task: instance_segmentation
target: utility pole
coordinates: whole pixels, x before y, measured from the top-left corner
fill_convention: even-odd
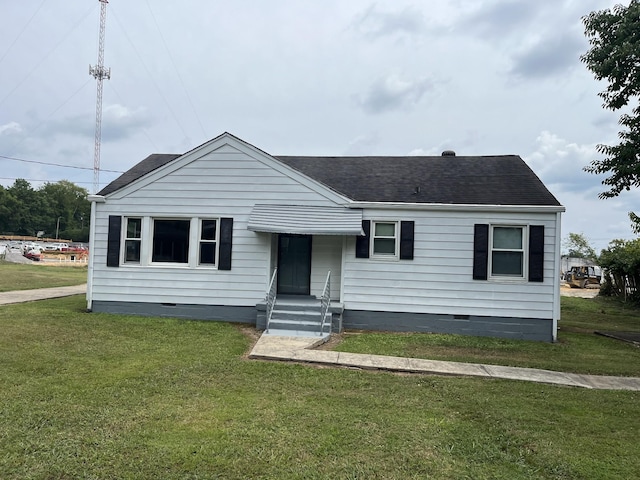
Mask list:
[[[93,194],[97,193],[99,189],[100,155],[101,137],[102,110],[103,79],[110,79],[111,69],[104,68],[104,49],[106,18],[106,7],[109,0],[97,0],[101,3],[100,24],[98,50],[98,61],[95,67],[89,66],[89,72],[97,81],[96,119],[95,132],[94,157],[94,163]]]

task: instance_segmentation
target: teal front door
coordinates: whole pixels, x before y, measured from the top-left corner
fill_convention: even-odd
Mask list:
[[[281,234],[278,239],[278,263],[277,290],[279,294],[310,295],[311,260],[311,250],[312,236],[289,235]]]

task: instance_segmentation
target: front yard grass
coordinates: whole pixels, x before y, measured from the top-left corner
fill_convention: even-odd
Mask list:
[[[237,326],[223,323],[85,313],[82,296],[0,307],[0,452],[0,479],[120,478],[125,479],[269,479],[400,479],[423,478],[452,479],[520,479],[635,478],[640,468],[636,439],[640,429],[639,392],[599,391],[503,380],[397,374],[245,360],[250,341]]]
[[[631,344],[594,334],[593,331],[627,331],[640,332],[640,310],[625,305],[613,299],[603,298],[586,299],[569,297],[561,297],[562,319],[559,324],[558,342],[553,344],[540,342],[457,335],[407,333],[347,333],[342,335],[342,342],[332,348],[338,351],[478,363],[537,368],[576,373],[624,376],[640,376],[640,348]]]
[[[12,263],[0,260],[0,292],[19,290],[79,285],[87,282],[87,266],[53,266],[36,263],[32,264],[20,264]]]

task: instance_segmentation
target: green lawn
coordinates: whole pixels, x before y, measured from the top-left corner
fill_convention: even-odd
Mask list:
[[[0,479],[70,479],[74,478],[165,479],[326,479],[399,479],[422,478],[453,479],[532,479],[635,478],[640,468],[638,445],[640,393],[590,390],[502,380],[396,374],[246,360],[250,340],[235,326],[223,323],[85,313],[83,296],[0,307]]]
[[[58,266],[46,265],[38,263],[30,264],[16,264],[0,260],[0,292],[16,290],[24,290],[40,288],[55,287],[79,285],[87,282],[87,266]]]
[[[584,299],[580,298],[562,297],[562,319],[559,324],[558,343],[551,343],[456,335],[435,334],[347,333],[342,336],[342,342],[332,349],[340,351],[479,363],[538,368],[578,373],[629,376],[640,376],[640,348],[631,344],[594,334],[595,330],[640,332],[640,311],[607,298]]]

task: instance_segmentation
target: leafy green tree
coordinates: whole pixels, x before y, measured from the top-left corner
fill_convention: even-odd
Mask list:
[[[569,233],[567,237],[563,242],[563,246],[568,256],[572,257],[583,258],[595,261],[597,258],[597,254],[583,233]]]
[[[9,231],[18,235],[32,235],[43,228],[47,221],[46,215],[48,208],[45,200],[39,192],[33,189],[29,182],[23,179],[17,179],[7,190],[17,202],[12,212],[10,219]]]
[[[602,250],[600,257],[600,264],[605,270],[605,283],[601,290],[601,294],[616,296],[633,301],[635,303],[640,303],[640,293],[638,289],[640,285],[640,239],[630,240],[632,241],[620,240],[614,240],[610,242],[608,248]]]
[[[597,150],[606,158],[593,161],[584,170],[595,174],[611,174],[601,182],[609,189],[599,194],[602,199],[615,197],[625,190],[640,187],[640,102],[638,101],[640,93],[640,0],[631,0],[628,7],[617,5],[610,9],[592,12],[582,19],[585,27],[585,33],[592,47],[581,58],[597,80],[605,80],[608,84],[607,88],[598,94],[603,100],[603,106],[616,112],[628,106],[631,113],[622,113],[619,120],[622,129],[618,134],[620,141],[618,145],[598,145]],[[640,228],[636,215],[630,215],[634,228]]]
[[[46,199],[50,207],[52,213],[51,218],[53,222],[50,227],[52,231],[59,230],[59,236],[62,238],[71,238],[75,240],[82,241],[88,238],[88,229],[90,214],[90,203],[87,199],[88,194],[87,190],[74,184],[67,180],[62,180],[55,183],[46,183],[40,190]],[[60,220],[58,226],[58,217]]]

